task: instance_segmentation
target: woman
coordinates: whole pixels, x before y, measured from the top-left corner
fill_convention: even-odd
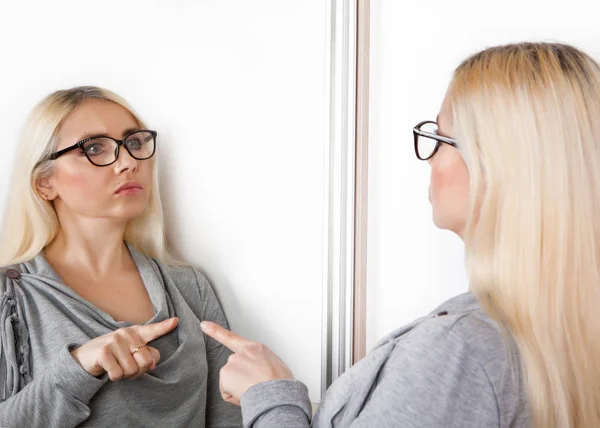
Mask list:
[[[18,427],[131,426],[161,427],[194,426],[227,427],[242,425],[239,410],[219,397],[218,372],[231,354],[225,347],[201,334],[200,322],[206,319],[227,327],[226,319],[206,278],[196,269],[173,262],[165,247],[163,218],[158,187],[156,161],[156,131],[149,130],[123,99],[106,90],[94,87],[80,87],[53,93],[35,107],[27,123],[16,162],[11,194],[0,246],[0,265],[10,265],[0,277],[0,357],[0,426]]]
[[[527,43],[489,48],[469,58],[457,68],[436,122],[421,122],[414,130],[416,155],[432,167],[430,191],[434,223],[459,235],[465,243],[470,292],[444,303],[430,315],[392,333],[361,361],[337,380],[327,392],[312,422],[314,427],[510,427],[567,428],[600,426],[600,319],[597,315],[600,297],[600,68],[590,57],[572,47],[560,44]],[[203,324],[204,331],[236,352],[221,372],[221,390],[225,400],[241,404],[245,427],[308,427],[311,416],[306,389],[269,350],[210,323]]]

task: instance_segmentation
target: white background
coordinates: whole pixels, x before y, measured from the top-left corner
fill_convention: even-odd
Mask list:
[[[161,182],[170,241],[177,254],[202,268],[213,284],[234,330],[270,346],[309,387],[312,401],[319,401],[321,368],[321,311],[325,130],[325,91],[326,3],[319,0],[248,0],[106,1],[41,1],[3,2],[0,11],[0,133],[2,154],[0,158],[0,209],[4,210],[9,177],[19,131],[29,110],[43,97],[54,90],[84,84],[104,86],[125,97],[158,134]]]
[[[508,0],[501,2],[493,2],[470,0],[430,1],[371,0],[370,134],[367,323],[367,348],[371,349],[378,339],[399,326],[427,313],[446,299],[467,290],[462,242],[451,233],[435,229],[431,219],[431,209],[427,198],[430,168],[427,163],[417,160],[413,149],[412,126],[423,120],[435,120],[453,70],[467,56],[489,46],[518,41],[560,41],[576,45],[600,61],[600,28],[598,20],[600,6],[597,1],[580,1]]]
[[[5,208],[7,184],[20,126],[31,107],[52,90],[83,84],[96,84],[114,90],[129,100],[151,127],[159,131],[162,188],[170,240],[177,253],[204,270],[218,292],[234,330],[269,345],[290,365],[297,377],[308,384],[313,402],[320,399],[323,176],[323,156],[325,148],[325,38],[327,1],[312,0],[239,0],[113,1],[40,1],[4,2],[0,9],[0,210]],[[454,235],[434,229],[427,195],[430,167],[414,158],[411,129],[417,122],[435,117],[453,70],[464,57],[487,46],[523,40],[557,40],[574,44],[600,60],[600,37],[595,1],[547,2],[539,0],[493,2],[371,0],[371,57],[367,345],[369,350],[382,335],[425,313],[444,300],[467,289],[461,243]]]

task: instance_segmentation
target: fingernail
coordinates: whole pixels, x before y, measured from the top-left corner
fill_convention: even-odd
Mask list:
[[[209,322],[205,321],[202,321],[201,323],[201,327],[205,332],[210,330],[211,326]]]

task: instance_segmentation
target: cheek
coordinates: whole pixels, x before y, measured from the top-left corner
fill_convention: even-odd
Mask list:
[[[153,190],[153,177],[154,173],[153,164],[149,162],[145,163],[139,164],[137,173],[134,178],[143,185],[145,190],[145,194],[148,199]]]
[[[431,165],[431,188],[432,196],[442,197],[446,194],[455,198],[459,197],[461,200],[464,196],[468,196],[469,188],[469,178],[468,171],[464,162],[460,156],[446,156],[436,159]]]
[[[154,162],[143,162],[139,165],[138,170],[138,176],[136,179],[142,180],[146,186],[151,186],[152,182],[154,170]]]
[[[100,198],[102,194],[101,189],[105,188],[107,181],[106,177],[107,173],[103,168],[93,167],[96,169],[86,168],[79,165],[75,166],[58,167],[55,171],[54,177],[51,182],[56,189],[61,199],[67,200],[84,196],[88,199],[90,195],[95,195]]]
[[[430,197],[434,210],[435,216],[445,224],[461,223],[465,221],[468,212],[469,196],[469,176],[467,168],[460,155],[440,157],[431,163],[431,169]]]

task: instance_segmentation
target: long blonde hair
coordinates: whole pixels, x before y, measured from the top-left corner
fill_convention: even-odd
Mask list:
[[[471,288],[486,309],[514,338],[522,364],[533,426],[547,428],[600,427],[600,68],[589,56],[570,46],[556,43],[523,43],[490,48],[470,57],[458,67],[449,89],[454,135],[459,142],[471,176],[471,211],[464,236],[468,271]]]
[[[15,161],[12,182],[9,192],[8,203],[0,238],[0,266],[14,264],[26,261],[34,257],[57,236],[60,227],[56,212],[52,203],[45,200],[37,193],[36,182],[39,178],[49,176],[52,172],[54,161],[50,160],[37,164],[57,149],[57,134],[64,119],[84,101],[93,99],[113,102],[123,107],[131,113],[142,128],[146,128],[144,123],[123,98],[108,90],[91,86],[83,86],[54,92],[35,106],[24,127]],[[171,263],[176,262],[166,249],[163,213],[160,198],[156,161],[153,176],[153,188],[148,206],[142,215],[127,222],[124,239],[140,251],[152,257]]]

